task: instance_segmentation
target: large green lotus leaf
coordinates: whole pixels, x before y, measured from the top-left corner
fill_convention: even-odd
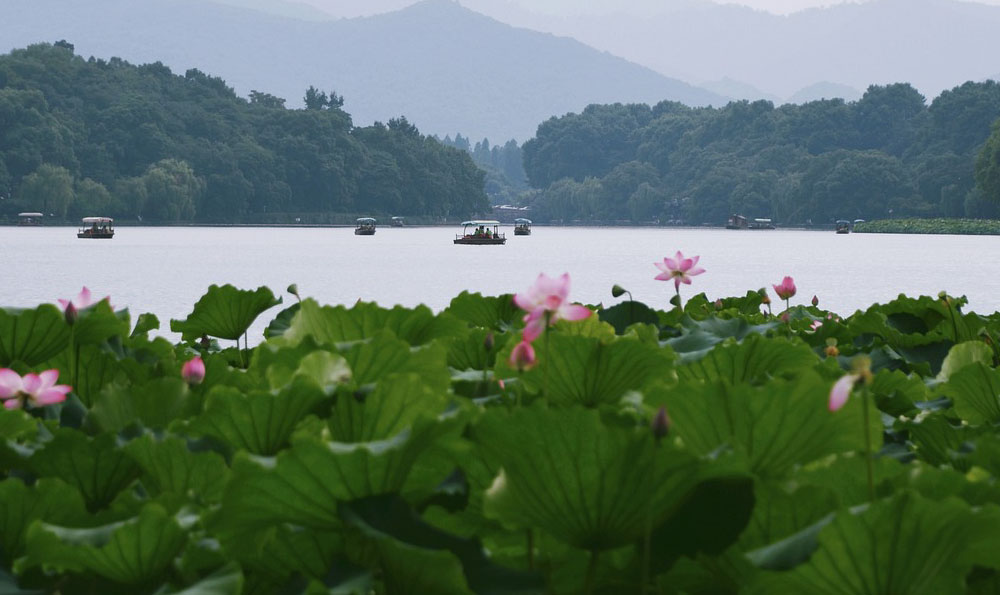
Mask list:
[[[4,408],[0,408],[0,436],[4,440],[18,440],[35,436],[38,425],[38,421],[22,409],[9,410]]]
[[[71,384],[74,392],[88,408],[92,405],[102,389],[116,379],[125,375],[124,363],[107,345],[82,345],[75,349],[67,349],[46,363],[44,367],[59,369],[59,383]]]
[[[140,469],[118,445],[114,434],[106,433],[91,438],[76,430],[65,428],[55,431],[53,438],[31,456],[30,466],[38,476],[59,478],[78,489],[84,497],[89,511],[96,511],[108,506],[120,492],[138,477]]]
[[[207,396],[204,413],[189,424],[188,431],[194,436],[212,436],[237,449],[242,449],[257,455],[273,455],[286,446],[296,426],[304,416],[313,410],[327,396],[314,381],[304,376],[296,376],[292,383],[276,394],[264,391],[243,392],[234,388],[222,386],[214,387]]]
[[[818,362],[815,354],[805,345],[791,342],[778,338],[768,338],[758,335],[751,335],[738,343],[730,341],[716,346],[703,357],[678,367],[677,372],[679,378],[712,382],[721,381],[734,385],[750,383],[755,384],[765,381],[769,378],[797,374],[814,366]]]
[[[163,377],[139,384],[124,385],[115,383],[105,387],[98,396],[89,413],[88,421],[105,432],[117,432],[130,425],[137,422],[150,429],[162,429],[175,420],[183,417],[188,406],[190,392],[186,383],[178,377]]]
[[[433,388],[445,391],[451,382],[446,363],[447,353],[445,348],[438,343],[414,349],[388,331],[374,332],[370,341],[353,344],[341,352],[351,367],[354,385],[361,386],[378,382],[389,375],[399,373],[414,373],[419,375],[424,383]]]
[[[951,465],[964,471],[971,467],[971,462],[963,452],[967,443],[988,432],[990,428],[964,425],[955,420],[950,419],[943,412],[937,412],[927,415],[922,415],[912,420],[896,422],[895,428],[906,431],[917,455],[920,459],[933,465]]]
[[[241,595],[243,591],[244,579],[242,571],[237,564],[229,563],[219,569],[215,572],[192,585],[178,589],[172,589],[166,586],[157,591],[154,595]]]
[[[1000,477],[1000,436],[991,433],[975,438],[972,451],[969,455],[969,459],[970,463],[987,471],[995,477]]]
[[[614,327],[617,334],[624,334],[629,326],[636,324],[649,324],[658,325],[659,317],[655,310],[640,302],[629,300],[599,311],[598,315],[600,320],[610,324]]]
[[[343,392],[339,394],[327,423],[331,438],[337,442],[347,443],[370,442],[391,438],[412,425],[421,417],[435,417],[444,412],[450,400],[443,392],[435,390],[421,383],[420,378],[414,374],[399,374],[380,382],[374,391],[359,398],[352,394]]]
[[[984,363],[975,362],[950,375],[949,380],[938,388],[941,393],[951,398],[955,413],[968,423],[976,425],[1000,423],[1000,371]]]
[[[973,565],[976,543],[985,539],[997,540],[988,534],[997,526],[983,525],[967,504],[955,499],[933,502],[905,490],[889,499],[877,502],[857,515],[843,511],[819,533],[819,547],[808,562],[788,572],[763,574],[750,593],[797,593],[851,595],[944,594],[965,592],[965,577]]]
[[[687,362],[696,361],[712,350],[714,346],[728,339],[740,341],[751,335],[764,334],[769,330],[777,327],[779,323],[775,322],[752,326],[743,318],[724,319],[712,317],[697,322],[686,315],[681,321],[681,335],[664,342],[681,355],[681,362]]]
[[[598,317],[593,315],[581,320],[575,321],[561,320],[557,321],[551,328],[555,330],[555,334],[566,336],[579,336],[599,339],[603,342],[607,343],[611,342],[615,339],[616,334],[613,326],[603,321]],[[544,342],[544,334],[542,340]]]
[[[350,502],[340,508],[345,524],[359,531],[368,541],[375,562],[382,571],[388,592],[437,593],[474,593],[487,595],[543,593],[541,575],[501,567],[488,558],[480,541],[475,538],[463,538],[445,532],[428,524],[403,500],[395,495],[381,495]],[[422,569],[414,567],[426,564]]]
[[[492,368],[498,354],[513,337],[511,333],[499,333],[491,330],[481,329],[471,329],[467,335],[448,340],[447,365],[456,370],[473,370],[480,371]],[[493,348],[489,352],[486,348],[486,339],[492,334]]]
[[[286,331],[291,327],[291,324],[300,307],[300,303],[296,303],[282,310],[278,314],[269,324],[264,331],[265,338],[269,338],[283,336]]]
[[[762,386],[732,385],[723,381],[708,383],[688,381],[672,386],[658,386],[647,392],[646,402],[655,406],[665,406],[672,421],[671,432],[679,436],[687,447],[702,456],[709,455],[721,447],[728,447],[747,460],[750,470],[761,477],[784,478],[794,467],[841,451],[863,449],[865,444],[862,429],[864,400],[853,397],[839,412],[828,412],[827,403],[831,383],[810,371],[791,381],[775,379]],[[880,447],[881,426],[876,423],[870,429],[873,448]],[[868,403],[871,419],[879,420],[877,410]]]
[[[88,517],[83,500],[78,491],[58,479],[44,478],[37,481],[34,485],[28,486],[17,478],[8,478],[0,483],[0,561],[8,568],[13,560],[24,554],[25,538],[28,526],[36,520],[60,524],[80,522]]]
[[[257,346],[253,351],[250,364],[245,373],[232,379],[240,382],[226,382],[225,384],[239,388],[262,388],[279,389],[284,387],[292,378],[300,367],[305,357],[318,352],[332,353],[332,351],[320,347],[310,338],[290,346],[286,341],[279,339],[266,341]]]
[[[215,452],[191,452],[186,440],[176,436],[168,436],[158,439],[149,432],[129,442],[122,448],[141,468],[143,485],[151,495],[168,494],[202,504],[218,502],[221,498],[223,488],[228,476],[228,468],[223,458]]]
[[[323,580],[327,575],[334,561],[344,550],[344,538],[341,532],[310,530],[283,524],[274,528],[269,539],[261,549],[259,544],[254,544],[259,553],[255,558],[242,560],[243,565],[252,565],[255,569],[267,572],[276,577],[286,578],[293,573],[299,573],[314,580]]]
[[[940,381],[946,381],[955,373],[973,364],[980,364],[988,367],[992,365],[993,359],[992,349],[982,341],[968,341],[952,346],[942,365],[941,370],[936,379]]]
[[[880,410],[892,416],[913,415],[919,407],[924,406],[929,399],[929,393],[926,382],[920,377],[915,375],[907,375],[900,371],[883,369],[874,375],[872,384],[868,387],[870,392],[876,400]]]
[[[457,435],[466,423],[459,415],[451,414],[437,419],[421,419],[410,428],[387,440],[351,444],[322,441],[311,437],[295,438],[291,447],[271,458],[253,457],[238,452],[232,466],[233,474],[225,490],[222,509],[217,518],[219,531],[230,537],[269,527],[277,523],[289,523],[316,530],[337,530],[341,525],[337,511],[338,503],[377,494],[398,492],[402,489],[418,460],[448,435]],[[441,482],[442,478],[433,478],[434,485]]]
[[[640,538],[649,526],[658,525],[686,496],[698,481],[699,464],[693,457],[667,442],[657,445],[648,428],[628,428],[604,423],[596,411],[579,408],[549,409],[537,406],[518,410],[510,414],[498,409],[489,410],[473,430],[474,440],[504,468],[487,495],[486,508],[489,515],[515,527],[536,527],[573,546],[589,550],[614,549]]]
[[[497,331],[505,331],[517,326],[524,313],[514,304],[512,295],[508,294],[497,296],[483,296],[478,293],[463,292],[451,300],[446,312],[472,326]]]
[[[141,336],[147,336],[150,331],[157,330],[160,328],[160,322],[157,316],[151,313],[143,313],[138,316],[134,327],[130,336],[132,338],[137,338]]]
[[[112,337],[117,337],[124,339],[129,336],[131,328],[130,313],[125,309],[115,312],[106,300],[101,300],[95,304],[79,311],[78,317],[72,328],[72,340],[74,345],[102,344]]]
[[[673,370],[672,352],[630,338],[618,339],[607,343],[595,338],[566,335],[554,332],[536,341],[537,366],[522,376],[526,386],[537,393],[547,390],[546,397],[549,402],[562,405],[578,404],[593,407],[603,404],[617,403],[626,392],[639,389],[654,381],[671,377]],[[509,350],[505,350],[502,361],[497,361],[497,374],[514,375],[508,364]]]
[[[187,542],[186,529],[197,519],[186,515],[172,516],[155,503],[143,507],[138,516],[128,520],[99,527],[84,529],[72,528],[43,523],[35,523],[28,529],[26,566],[42,566],[47,569],[66,571],[89,571],[115,582],[130,585],[162,581],[166,576],[168,567]]]
[[[66,323],[62,312],[52,304],[44,304],[34,309],[26,310],[0,308],[0,367],[9,367],[15,362],[20,362],[29,367],[35,366],[57,355],[69,345],[71,333],[70,328]]]
[[[861,505],[869,501],[867,482],[867,466],[864,458],[857,453],[842,453],[812,464],[796,472],[793,478],[800,484],[823,488],[836,495],[840,507]],[[890,494],[899,487],[907,485],[906,475],[912,468],[891,457],[876,457],[872,460],[874,485],[877,496]]]
[[[254,291],[242,290],[228,284],[221,287],[214,285],[210,286],[207,293],[196,303],[192,312],[185,320],[171,320],[170,327],[173,332],[180,332],[185,341],[197,339],[204,335],[237,341],[243,335],[261,313],[282,302],[282,298],[276,298],[268,287],[261,287]]]
[[[331,345],[368,339],[385,329],[412,346],[424,345],[438,338],[462,335],[466,328],[466,324],[446,312],[436,317],[430,309],[422,305],[412,309],[397,306],[391,309],[380,308],[377,304],[359,302],[349,309],[343,306],[320,306],[312,299],[301,301],[301,306],[285,336],[292,344],[310,335],[317,343]]]
[[[984,323],[976,317],[966,317],[945,305],[942,300],[928,296],[913,298],[900,294],[898,298],[886,304],[873,305],[867,310],[852,317],[848,324],[855,335],[868,334],[880,336],[892,345],[908,347],[946,339],[952,342],[961,342],[973,339]],[[956,307],[962,304],[956,303]]]
[[[758,481],[755,486],[755,505],[752,516],[745,532],[739,537],[740,550],[746,551],[761,548],[784,539],[808,527],[838,509],[839,501],[835,493],[830,489],[822,486],[791,484],[769,481]]]

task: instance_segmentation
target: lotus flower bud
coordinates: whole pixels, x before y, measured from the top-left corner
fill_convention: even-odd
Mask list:
[[[781,322],[788,324],[790,321],[790,317],[788,312],[786,311],[781,314],[780,318]]]
[[[817,296],[815,295],[814,295],[811,301],[811,302],[814,307],[818,307],[819,301]]]
[[[287,292],[293,295],[297,298],[299,298],[298,287],[297,289],[297,284],[293,283],[287,287]]]
[[[197,385],[203,382],[206,372],[204,363],[199,355],[186,362],[182,367],[181,372],[182,379],[192,386]]]
[[[484,339],[483,343],[484,347],[487,352],[492,352],[495,345],[495,340],[493,332],[488,332]]]
[[[623,295],[627,291],[619,285],[615,284],[612,288],[611,292],[613,297],[617,298]]]
[[[766,294],[762,296],[761,303],[764,305],[770,305],[771,301],[768,295],[767,296]]]
[[[199,342],[202,348],[206,350],[210,348],[211,344],[211,342],[209,338],[206,334],[203,334]]]
[[[64,313],[65,319],[67,323],[71,326],[75,323],[78,318],[78,311],[73,303],[69,303],[66,307]]]
[[[535,351],[530,342],[523,340],[515,346],[511,353],[510,360],[511,365],[521,371],[531,368],[536,362]]]
[[[826,356],[831,357],[836,357],[840,354],[839,350],[836,345],[828,345],[825,349]]]
[[[718,299],[714,302],[714,306],[716,310],[722,310],[724,306],[722,299]]]
[[[668,434],[670,426],[670,420],[667,414],[665,407],[661,406],[653,420],[651,427],[654,437],[658,442]]]

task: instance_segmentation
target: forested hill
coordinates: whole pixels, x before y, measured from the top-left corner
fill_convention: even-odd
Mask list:
[[[695,109],[668,102],[655,105],[594,105],[580,113],[553,118],[541,124],[536,137],[523,145],[525,169],[533,187],[546,189],[533,205],[538,220],[583,220],[682,221],[690,224],[723,223],[730,214],[772,218],[783,224],[831,223],[835,220],[895,216],[996,216],[998,207],[976,187],[976,160],[1000,113],[1000,84],[991,81],[968,83],[941,94],[930,103],[907,83],[870,87],[859,101],[828,100],[776,107],[769,101],[734,102],[721,109]],[[987,158],[979,169],[989,168]]]
[[[0,216],[10,216],[20,210],[39,210],[61,217],[99,214],[152,221],[283,221],[324,222],[351,213],[406,215],[464,218],[488,210],[483,174],[464,151],[445,146],[401,118],[367,127],[353,127],[350,115],[341,109],[343,99],[334,93],[302,89],[308,109],[287,109],[279,98],[257,90],[248,99],[239,98],[223,80],[192,69],[180,77],[159,63],[136,66],[121,60],[84,60],[67,43],[38,44],[0,57],[0,199]]]

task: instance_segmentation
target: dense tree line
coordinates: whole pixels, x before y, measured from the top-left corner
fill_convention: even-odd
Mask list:
[[[509,140],[503,145],[492,145],[487,137],[474,144],[459,132],[453,140],[448,134],[441,142],[469,153],[474,161],[486,174],[485,191],[492,205],[516,203],[523,193],[529,189],[527,178],[524,170],[521,146],[513,139]]]
[[[330,220],[331,213],[395,214],[461,218],[488,210],[483,174],[468,155],[422,134],[403,118],[366,127],[354,127],[339,95],[310,87],[305,93],[306,109],[285,109],[284,99],[256,90],[243,100],[223,80],[193,69],[178,77],[160,63],[136,66],[115,58],[107,61],[76,56],[70,43],[38,44],[0,57],[0,214],[9,216],[20,210],[37,210],[63,217],[97,214],[160,221],[281,221],[300,214],[311,220]]]
[[[907,83],[870,87],[859,101],[826,100],[776,107],[769,101],[735,102],[721,108],[691,108],[672,102],[648,105],[591,105],[581,113],[550,119],[539,126],[536,137],[523,145],[524,165],[531,185],[544,190],[534,202],[535,218],[559,220],[683,221],[689,223],[723,223],[730,214],[772,218],[785,224],[824,224],[837,219],[871,219],[895,216],[991,217],[1000,214],[1000,127],[983,148],[1000,113],[1000,83],[967,83],[942,94],[930,103]]]

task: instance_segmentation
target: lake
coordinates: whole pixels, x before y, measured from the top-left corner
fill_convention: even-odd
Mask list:
[[[732,231],[723,229],[535,227],[531,236],[515,236],[506,225],[507,246],[452,245],[456,227],[380,227],[374,236],[355,236],[351,228],[119,227],[114,240],[81,240],[70,227],[0,227],[0,305],[24,307],[71,297],[85,284],[98,296],[110,295],[114,307],[157,314],[165,331],[171,318],[185,318],[209,285],[229,283],[242,288],[270,287],[287,302],[296,299],[283,291],[291,283],[297,283],[301,294],[327,304],[351,304],[359,299],[384,305],[425,303],[437,312],[463,289],[493,295],[527,289],[540,271],[554,276],[568,271],[573,279],[571,298],[586,303],[616,303],[609,290],[616,282],[632,292],[633,298],[664,309],[673,292],[673,284],[653,280],[658,271],[652,264],[680,249],[687,255],[700,255],[706,273],[695,278],[693,286],[682,286],[682,297],[705,291],[710,298],[738,295],[779,282],[784,275],[793,275],[799,291],[792,303],[807,303],[815,293],[822,307],[845,315],[904,293],[936,295],[940,290],[969,297],[972,310],[993,313],[1000,305],[1000,237],[986,236],[835,234],[831,231]],[[257,336],[279,308],[265,313],[251,332]]]

